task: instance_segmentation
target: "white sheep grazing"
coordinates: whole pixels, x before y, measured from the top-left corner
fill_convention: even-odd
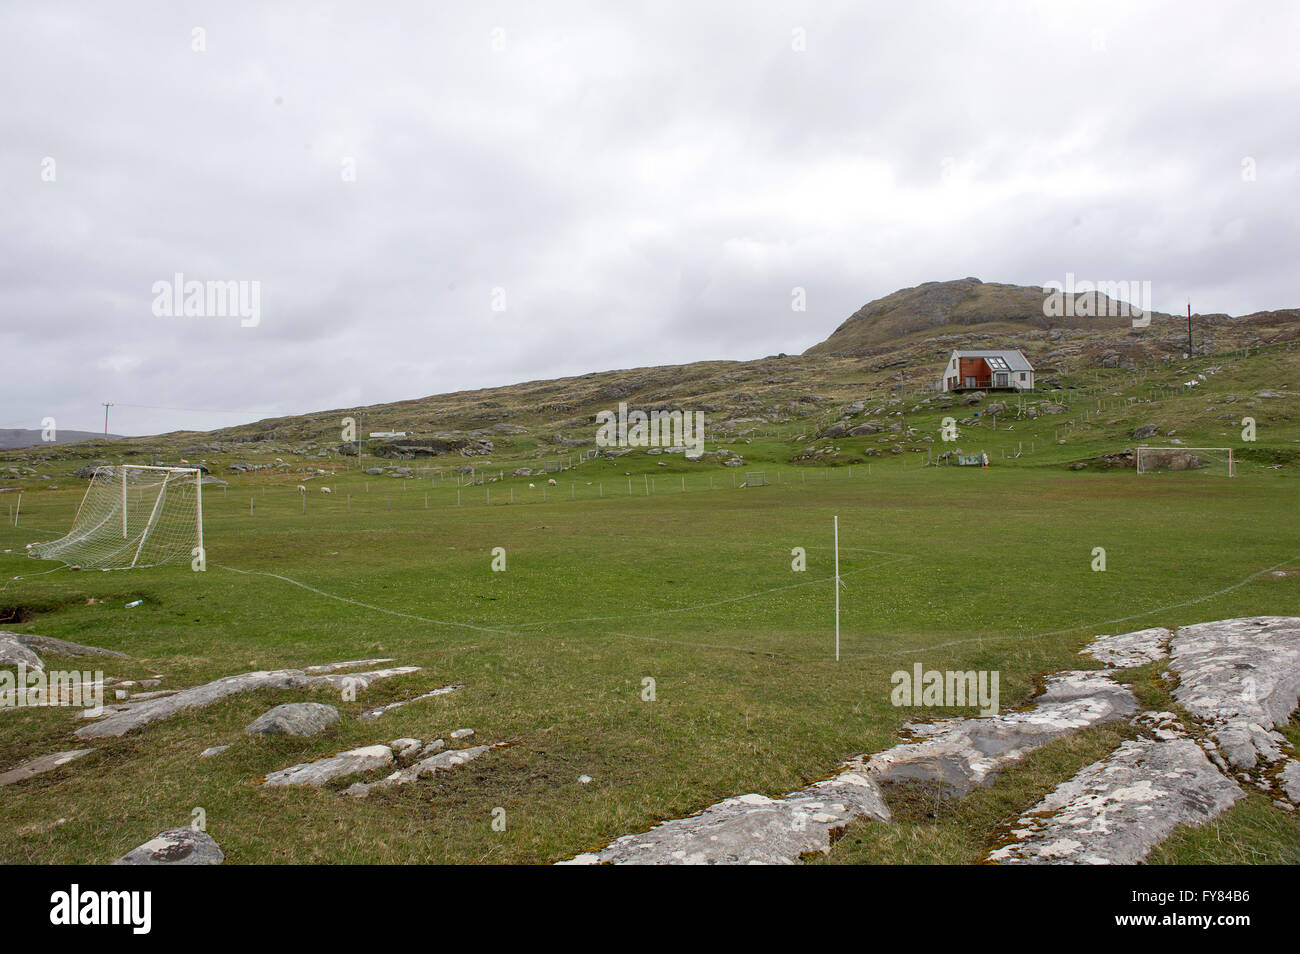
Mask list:
[[[306,486],[301,484],[296,488],[301,494],[305,494],[307,490]]]
[[[552,486],[556,486],[557,484],[556,480],[552,478],[553,479],[548,479],[548,485]]]
[[[531,489],[535,489],[535,484],[530,482],[527,486]]]
[[[188,465],[189,461],[185,459],[181,459],[180,462],[181,465]]]
[[[322,494],[331,494],[332,492],[331,488],[327,487],[321,487],[320,489]]]

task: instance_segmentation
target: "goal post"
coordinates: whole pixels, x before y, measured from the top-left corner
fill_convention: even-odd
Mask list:
[[[53,541],[28,544],[27,555],[39,559],[51,559],[82,568],[122,569],[191,562],[196,549],[203,546],[201,486],[202,472],[199,468],[137,465],[124,464],[97,467],[76,514],[72,529],[63,537]]]
[[[1213,475],[1236,477],[1236,468],[1233,447],[1151,447],[1143,446],[1136,449],[1136,470],[1138,474],[1148,474],[1160,471],[1169,472],[1200,471]]]

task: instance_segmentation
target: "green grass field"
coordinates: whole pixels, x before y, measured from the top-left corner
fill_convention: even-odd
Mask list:
[[[66,532],[85,483],[27,482],[19,526],[0,525],[0,616],[28,615],[3,626],[125,651],[101,666],[107,674],[135,679],[161,672],[177,688],[244,671],[387,655],[423,671],[377,684],[350,703],[324,693],[251,693],[99,743],[85,760],[3,791],[0,863],[108,862],[163,829],[187,824],[199,808],[231,863],[553,862],[742,792],[781,794],[832,773],[844,758],[890,747],[902,722],[976,711],[892,707],[890,673],[909,668],[999,670],[1004,709],[1026,702],[1045,672],[1093,666],[1075,654],[1093,635],[1247,615],[1300,615],[1300,544],[1295,531],[1296,469],[1248,461],[1239,477],[1069,470],[1066,461],[1115,449],[1140,412],[1125,409],[1071,433],[1065,446],[1048,439],[1061,422],[1041,420],[979,435],[995,460],[991,468],[922,468],[923,452],[865,458],[846,440],[839,467],[794,467],[782,436],[745,445],[749,467],[705,469],[643,455],[580,465],[543,492],[544,477],[460,488],[449,480],[368,478],[354,469],[328,478],[328,498],[311,486],[304,514],[295,476],[259,473],[204,492],[207,572],[171,567],[123,572],[71,571],[25,558],[24,545]],[[895,796],[896,825],[857,825],[833,850],[828,862],[978,862],[997,831],[1079,767],[1103,755],[1129,730],[1124,725],[1099,728],[1047,747],[960,803]],[[331,752],[406,736],[430,739],[473,726],[478,740],[516,742],[457,770],[359,802],[325,790],[264,790],[255,783],[268,772]],[[1252,793],[1208,831],[1176,835],[1152,860],[1171,862],[1297,861],[1300,823]],[[74,744],[74,709],[0,711],[0,769]],[[271,705],[303,698],[335,703],[345,717],[331,732],[313,739],[249,740],[241,729]],[[1231,443],[1198,415],[1199,393],[1158,407],[1189,443]],[[466,687],[362,723],[361,710],[456,681]],[[840,519],[841,660],[835,661],[832,517]],[[1145,704],[1175,709],[1153,666],[1130,675]],[[1003,462],[997,449],[1036,439],[1037,453]],[[1264,453],[1285,457],[1294,446],[1290,422]],[[748,470],[765,470],[770,486],[732,489]],[[942,413],[932,410],[908,423],[933,434]],[[793,547],[807,549],[807,571],[792,571]],[[507,570],[491,571],[494,547],[506,549]],[[1106,572],[1092,570],[1094,547],[1106,549]],[[229,752],[200,761],[199,751],[226,742]],[[506,809],[506,831],[491,827],[496,807]],[[642,700],[644,679],[655,680],[655,701]],[[1104,400],[1106,384],[1075,399]]]

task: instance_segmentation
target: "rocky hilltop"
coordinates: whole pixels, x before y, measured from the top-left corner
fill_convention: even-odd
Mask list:
[[[1071,305],[1065,314],[1050,316],[1043,307],[1049,291],[1041,287],[982,282],[979,278],[969,277],[959,280],[926,283],[902,289],[866,304],[841,324],[828,339],[807,350],[804,354],[851,356],[873,353],[877,349],[905,342],[910,336],[952,326],[1005,326],[1008,331],[1075,329],[1093,332],[1104,331],[1127,334],[1132,324],[1120,306],[1124,304],[1100,293],[1082,293],[1065,296]],[[1171,320],[1168,314],[1152,313],[1156,321]]]

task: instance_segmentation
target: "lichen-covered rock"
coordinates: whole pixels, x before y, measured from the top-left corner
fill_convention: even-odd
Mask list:
[[[1096,637],[1094,642],[1080,651],[1080,655],[1088,655],[1105,665],[1114,668],[1131,668],[1168,658],[1168,643],[1173,634],[1169,629],[1157,627],[1119,635],[1105,635]]]
[[[272,735],[311,736],[321,733],[339,720],[339,713],[336,707],[326,704],[307,702],[299,702],[279,705],[265,712],[244,729],[246,734],[268,736]]]
[[[215,840],[206,833],[188,827],[165,831],[115,861],[113,865],[216,865],[224,862],[224,854]]]
[[[302,786],[319,787],[335,779],[385,768],[393,764],[394,756],[391,749],[384,745],[374,745],[350,750],[311,762],[298,764],[269,774],[263,784],[268,787]]]
[[[1009,864],[1138,864],[1180,824],[1203,825],[1245,795],[1239,786],[1217,770],[1194,741],[1186,738],[1162,739],[1145,737],[1124,742],[1111,756],[1090,765],[1058,787],[1021,818],[1012,833],[1016,841],[989,854],[989,860]]]
[[[1171,669],[1180,679],[1173,695],[1190,714],[1205,723],[1220,752],[1235,769],[1253,770],[1262,758],[1267,764],[1280,760],[1287,746],[1285,738],[1273,728],[1286,722],[1300,699],[1300,617],[1254,617],[1203,623],[1180,628],[1171,641]]]
[[[354,673],[341,673],[336,670],[388,660],[362,660],[298,669],[252,672],[223,678],[197,687],[181,690],[170,696],[133,703],[101,720],[77,730],[75,734],[82,739],[121,736],[134,729],[171,716],[183,710],[206,706],[233,695],[259,689],[296,689],[329,686],[339,689],[364,689],[375,681],[419,671],[419,667],[401,667]]]
[[[861,772],[848,769],[837,776],[781,798],[750,794],[724,800],[692,816],[662,823],[645,833],[620,837],[600,852],[579,855],[567,864],[794,864],[807,854],[828,851],[843,829],[853,820],[866,817],[886,822],[892,819],[877,784]]]
[[[1132,692],[1100,671],[1069,671],[1049,676],[1044,692],[1035,699],[1033,707],[1022,711],[1002,712],[994,716],[945,720],[926,724],[911,723],[905,727],[916,739],[865,759],[864,771],[883,783],[916,782],[940,784],[960,798],[977,786],[988,785],[1001,769],[1051,741],[1089,727],[1127,717],[1138,709]]]

